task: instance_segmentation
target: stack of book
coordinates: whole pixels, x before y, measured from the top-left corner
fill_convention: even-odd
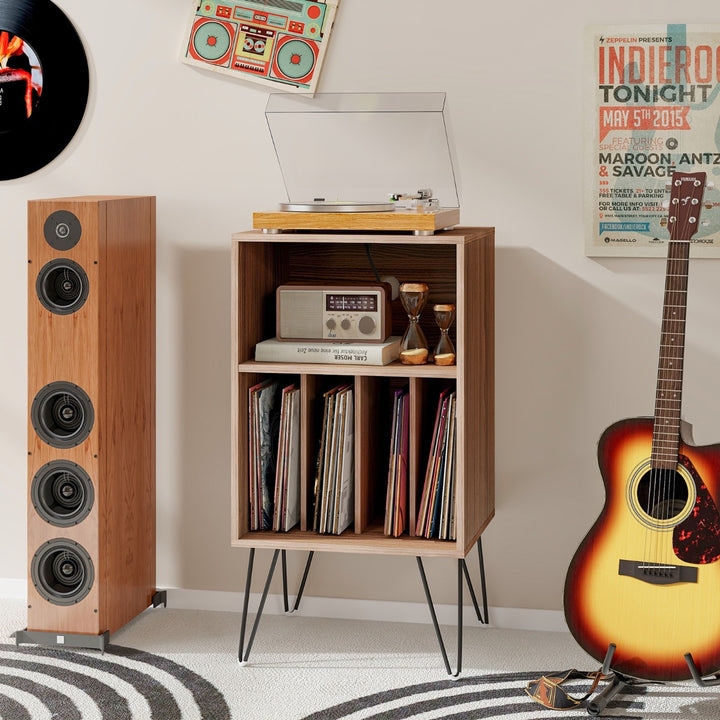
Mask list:
[[[409,399],[406,389],[396,390],[394,395],[389,460],[384,531],[385,535],[397,537],[405,531],[407,512],[409,423]]]
[[[278,380],[270,378],[250,388],[248,409],[249,445],[249,484],[250,530],[288,530],[299,521],[300,482],[299,467],[299,390],[293,385],[282,388]]]
[[[352,384],[336,386],[324,394],[324,408],[321,441],[316,468],[313,528],[319,533],[340,534],[352,523],[354,515],[354,424],[353,391]]]
[[[324,363],[341,364],[385,365],[392,362],[399,357],[401,340],[400,336],[391,336],[381,343],[295,341],[281,340],[274,338],[259,342],[255,347],[255,361],[260,362]]]
[[[455,441],[456,391],[447,389],[440,393],[437,409],[430,450],[416,526],[416,535],[428,538],[436,537],[445,540],[455,540]]]

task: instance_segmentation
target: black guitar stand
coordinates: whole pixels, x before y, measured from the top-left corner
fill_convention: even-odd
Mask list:
[[[610,669],[613,656],[617,646],[611,643],[608,648],[601,671],[604,676],[612,678],[610,684],[601,691],[594,700],[589,700],[586,705],[588,713],[593,716],[599,716],[607,706],[612,699],[629,688],[645,687],[651,685],[663,685],[667,683],[659,681],[645,681],[639,680]],[[691,653],[687,653],[683,656],[687,663],[693,679],[699,687],[704,687],[720,685],[720,673],[707,678],[703,678],[694,662]]]
[[[599,716],[606,708],[610,701],[627,688],[633,685],[640,684],[645,685],[630,677],[616,671],[612,671],[610,667],[614,653],[616,649],[616,645],[611,643],[605,656],[601,672],[603,677],[610,679],[610,684],[605,687],[595,698],[587,702],[586,707],[588,714],[592,716]]]
[[[466,583],[469,590],[478,621],[484,624],[488,624],[488,610],[485,575],[481,539],[477,543],[482,596],[482,612],[477,599],[465,559],[458,559],[457,584],[457,625],[458,629],[457,668],[456,673],[452,672],[431,596],[421,557],[416,558],[426,599],[446,670],[452,678],[457,678],[461,672],[462,664],[463,591]],[[255,637],[279,556],[281,556],[284,609],[286,613],[292,613],[298,610],[314,554],[314,550],[309,552],[299,589],[295,599],[293,609],[289,610],[287,586],[286,550],[275,549],[248,642],[246,647],[245,638],[250,592],[255,552],[255,548],[250,548],[244,595],[238,657],[238,661],[242,664],[247,663]]]

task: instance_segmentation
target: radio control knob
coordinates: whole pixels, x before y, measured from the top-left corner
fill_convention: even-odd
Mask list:
[[[376,324],[373,318],[369,316],[363,316],[360,320],[358,326],[361,333],[366,334],[371,334],[375,330]]]
[[[350,328],[351,324],[349,319],[345,318],[341,321],[341,325],[342,329],[347,330]]]
[[[333,330],[336,326],[336,322],[334,318],[329,318],[326,322],[326,326],[329,330]]]

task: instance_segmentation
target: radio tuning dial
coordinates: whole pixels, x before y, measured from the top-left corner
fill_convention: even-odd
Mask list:
[[[333,330],[336,326],[336,322],[334,318],[329,318],[326,322],[326,326],[329,330]]]
[[[359,320],[358,327],[360,332],[367,335],[372,334],[375,329],[376,325],[375,320],[370,316],[364,316]]]
[[[342,329],[347,330],[350,328],[351,324],[349,319],[345,318],[341,321],[341,325]]]

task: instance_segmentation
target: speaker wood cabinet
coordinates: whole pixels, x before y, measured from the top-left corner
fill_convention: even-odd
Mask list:
[[[232,235],[232,545],[239,547],[332,551],[464,558],[494,515],[494,228],[458,228],[431,236],[365,233],[292,233],[274,234],[251,231]],[[275,289],[288,282],[327,283],[367,283],[376,281],[370,256],[380,276],[428,283],[431,293],[421,320],[431,351],[440,334],[431,311],[433,303],[455,303],[457,316],[451,332],[457,354],[455,366],[389,364],[381,366],[255,362],[255,343],[275,335]],[[301,392],[301,519],[299,525],[287,532],[250,531],[248,488],[249,462],[248,389],[268,376],[285,376],[299,385]],[[322,426],[323,392],[340,381],[353,383],[355,411],[354,523],[340,535],[319,534],[312,529],[312,507],[316,460]],[[456,541],[416,538],[414,531],[432,434],[439,389],[450,385],[456,388]],[[408,488],[409,516],[406,532],[398,537],[384,536],[383,527],[387,479],[392,390],[405,385],[409,387],[410,415]],[[408,323],[399,299],[393,302],[393,334],[402,335]]]
[[[99,636],[116,630],[152,604],[155,584],[155,198],[95,196],[29,201],[28,213],[28,632],[60,636],[63,643],[81,642],[63,635]]]

